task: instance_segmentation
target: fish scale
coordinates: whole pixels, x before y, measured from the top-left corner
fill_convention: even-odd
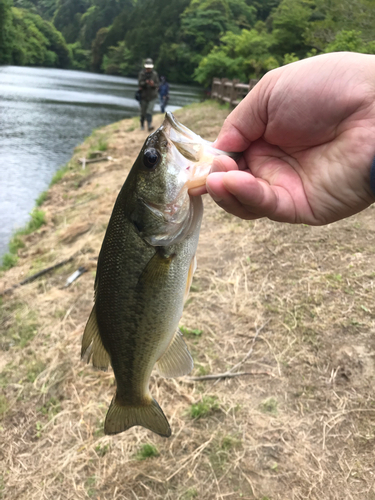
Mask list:
[[[149,391],[150,376],[154,366],[165,378],[186,375],[193,369],[193,361],[178,329],[183,307],[195,268],[195,257],[203,212],[201,196],[190,197],[188,193],[189,186],[203,185],[215,155],[228,154],[217,150],[178,122],[171,114],[167,114],[162,126],[148,137],[117,198],[99,254],[95,284],[95,303],[84,332],[82,343],[82,356],[87,354],[97,368],[105,369],[111,364],[115,375],[117,388],[106,417],[104,429],[106,434],[115,434],[126,430],[135,425],[141,425],[162,436],[170,436],[171,430],[165,415]]]

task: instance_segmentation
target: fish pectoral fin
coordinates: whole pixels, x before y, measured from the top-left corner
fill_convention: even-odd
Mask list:
[[[92,357],[93,366],[99,369],[107,370],[110,363],[110,357],[102,342],[97,322],[95,305],[86,324],[82,340],[81,353],[81,358],[87,357],[87,364]]]
[[[190,373],[194,367],[194,363],[190,353],[182,337],[182,333],[178,330],[175,334],[168,348],[155,365],[160,375],[167,378],[172,378],[186,375]]]
[[[146,287],[150,284],[159,283],[163,283],[168,276],[170,265],[175,255],[174,253],[169,256],[162,255],[162,251],[156,251],[153,256],[147,264],[139,278],[137,287],[144,286]]]
[[[162,410],[156,401],[151,398],[145,404],[137,406],[127,405],[123,405],[120,400],[117,393],[112,401],[107,414],[104,427],[105,434],[118,434],[134,426],[138,425],[142,426],[163,437],[169,437],[171,434],[171,429],[167,420]]]

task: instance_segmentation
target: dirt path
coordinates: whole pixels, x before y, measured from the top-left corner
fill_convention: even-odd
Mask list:
[[[113,372],[98,372],[80,361],[80,339],[92,304],[96,259],[115,198],[147,134],[138,130],[138,120],[125,120],[97,131],[77,150],[63,179],[51,188],[42,208],[46,213],[47,224],[24,239],[27,246],[19,251],[19,263],[0,277],[0,286],[3,290],[41,269],[71,257],[73,261],[2,298],[0,313],[0,498],[13,500],[122,499],[130,500],[251,499],[264,500],[321,499],[375,499],[375,400],[374,396],[375,330],[374,285],[375,281],[374,208],[345,221],[322,228],[283,225],[264,220],[253,222],[237,220],[205,198],[205,211],[198,253],[198,267],[181,323],[195,361],[194,377],[226,372],[246,358],[237,369],[247,375],[217,381],[165,380],[154,374],[151,390],[171,422],[173,436],[166,440],[138,427],[115,437],[103,436],[103,421],[114,390]],[[183,123],[205,138],[214,139],[227,112],[212,103],[182,109],[176,114]],[[76,160],[106,142],[111,161],[90,164],[83,170]],[[64,288],[65,281],[80,265],[89,270],[68,288]]]

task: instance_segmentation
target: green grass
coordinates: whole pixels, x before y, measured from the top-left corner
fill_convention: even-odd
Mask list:
[[[56,415],[61,411],[61,406],[59,402],[56,398],[52,397],[47,401],[46,401],[42,407],[38,408],[38,411],[44,415],[48,416],[49,418],[50,419]]]
[[[97,146],[97,150],[100,151],[106,151],[108,148],[108,142],[104,140],[101,138],[98,143]]]
[[[198,492],[196,488],[190,488],[184,492],[180,498],[182,499],[180,500],[191,500],[197,498],[198,498]]]
[[[18,260],[18,256],[10,253],[5,253],[2,259],[2,264],[0,268],[0,270],[7,270],[13,267],[14,267]]]
[[[50,183],[50,187],[59,182],[69,170],[70,168],[69,163],[68,163],[62,167],[58,170],[56,172],[52,178],[51,182]]]
[[[144,460],[148,458],[155,457],[159,456],[159,453],[157,449],[154,445],[150,444],[145,444],[140,447],[140,448],[136,456],[137,460]]]
[[[277,415],[278,411],[277,409],[278,403],[276,399],[271,397],[272,398],[268,398],[262,402],[259,406],[260,411],[273,415]]]
[[[220,407],[216,396],[204,396],[200,402],[191,405],[189,410],[189,414],[191,418],[196,419],[204,418],[210,415],[215,412],[219,411]]]
[[[36,206],[40,207],[46,200],[48,197],[48,193],[47,191],[43,191],[36,200]]]
[[[36,334],[38,325],[35,312],[29,309],[27,305],[21,302],[16,302],[10,303],[5,302],[0,309],[0,322],[3,326],[2,344],[4,349],[8,349],[14,346],[24,347]]]
[[[109,444],[104,445],[98,444],[95,448],[95,450],[99,457],[103,457],[108,453],[109,449]]]
[[[46,223],[45,216],[45,211],[34,208],[30,214],[30,218],[29,222],[25,226],[25,227],[16,231],[9,244],[9,252],[4,255],[2,259],[2,263],[0,267],[0,270],[7,270],[15,266],[18,260],[18,256],[17,254],[19,249],[25,247],[25,245],[20,236],[27,235],[37,230]]]
[[[0,395],[0,417],[5,414],[8,409],[8,402],[5,396],[1,394]]]
[[[180,326],[179,328],[180,330],[185,336],[189,337],[198,337],[202,335],[203,331],[199,329],[189,329],[183,326]]]

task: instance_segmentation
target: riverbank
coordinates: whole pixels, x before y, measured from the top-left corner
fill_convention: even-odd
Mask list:
[[[241,221],[221,211],[207,196],[198,253],[198,266],[181,324],[195,361],[194,376],[224,373],[240,362],[241,376],[216,380],[163,379],[154,374],[151,389],[171,423],[172,437],[166,440],[138,427],[113,437],[103,435],[103,420],[114,392],[113,373],[95,371],[80,360],[80,341],[92,303],[96,261],[114,201],[146,137],[136,118],[117,122],[94,132],[75,152],[64,173],[48,191],[39,209],[44,212],[45,222],[38,230],[21,237],[25,247],[19,248],[17,265],[0,275],[0,292],[41,270],[67,260],[66,264],[2,297],[0,312],[0,442],[0,498],[15,500],[66,499],[171,499],[313,499],[372,498],[374,491],[375,402],[373,389],[375,366],[375,310],[373,304],[375,253],[373,241],[373,208],[349,219],[323,228],[283,225],[267,221]],[[206,139],[214,140],[228,111],[211,102],[180,109],[175,113],[180,121]],[[87,164],[84,169],[78,160],[99,149],[111,160]],[[68,277],[81,266],[88,270],[69,287],[64,287]],[[162,115],[155,116],[156,127],[162,122]]]

